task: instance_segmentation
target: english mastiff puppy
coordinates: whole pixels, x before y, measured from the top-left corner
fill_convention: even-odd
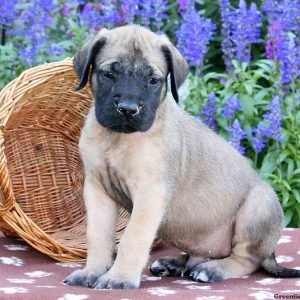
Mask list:
[[[184,81],[188,73],[187,62],[166,36],[156,34],[138,25],[130,25],[110,30],[102,30],[79,50],[74,59],[74,67],[80,80],[77,90],[82,88],[90,81],[95,103],[88,114],[80,138],[79,147],[85,170],[84,196],[87,213],[87,238],[88,250],[86,266],[68,276],[64,282],[69,285],[78,285],[101,289],[126,289],[139,287],[142,271],[147,263],[152,242],[157,235],[165,241],[174,245],[186,253],[179,257],[165,257],[154,262],[150,268],[151,272],[159,276],[188,276],[195,281],[212,282],[248,275],[260,268],[277,277],[295,277],[300,275],[300,271],[284,268],[278,265],[275,258],[274,249],[282,231],[283,213],[275,193],[269,185],[262,181],[243,156],[238,153],[231,145],[208,128],[202,125],[177,105],[178,99],[177,89]],[[113,257],[115,245],[115,230],[119,205],[131,212],[131,218],[121,240],[115,261]],[[168,94],[168,75],[172,95]]]

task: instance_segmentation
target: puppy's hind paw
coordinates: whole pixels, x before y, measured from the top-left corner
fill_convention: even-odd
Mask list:
[[[194,281],[203,282],[216,282],[224,280],[224,277],[222,273],[215,268],[209,268],[201,267],[201,264],[197,266],[193,268],[193,269],[189,274],[189,275]]]
[[[163,276],[178,277],[179,275],[180,277],[185,265],[180,264],[176,259],[170,258],[161,258],[161,259],[154,261],[150,267],[150,272],[154,275],[162,277]]]

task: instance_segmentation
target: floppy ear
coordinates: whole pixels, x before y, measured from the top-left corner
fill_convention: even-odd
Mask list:
[[[106,42],[106,38],[102,37],[101,38],[97,37],[95,37],[95,38],[89,41],[81,47],[74,57],[73,64],[75,70],[80,81],[79,85],[77,86],[76,91],[82,89],[86,85],[89,78],[90,68],[96,56],[101,50],[104,46]]]
[[[172,45],[164,45],[160,47],[162,51],[166,60],[169,74],[170,72],[171,90],[174,99],[178,103],[179,99],[178,94],[178,89],[184,81],[189,73],[189,69],[187,61],[185,59],[177,49]]]

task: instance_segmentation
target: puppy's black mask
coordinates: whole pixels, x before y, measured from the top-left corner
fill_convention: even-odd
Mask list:
[[[160,101],[165,80],[161,75],[158,75],[139,51],[135,50],[135,52],[131,58],[125,57],[120,57],[114,62],[98,67],[95,63],[92,70],[92,87],[95,99],[96,118],[101,125],[117,132],[130,133],[137,131],[143,132],[148,130],[154,122],[156,111]]]
[[[142,51],[134,47],[131,54],[116,58],[108,63],[97,64],[98,58],[101,57],[101,53],[107,42],[105,38],[101,38],[90,47],[83,47],[77,54],[74,59],[74,67],[80,80],[77,90],[83,88],[90,78],[91,87],[95,100],[95,111],[97,120],[102,126],[117,132],[128,133],[132,133],[137,131],[144,132],[148,130],[154,122],[156,111],[160,103],[165,97],[167,89],[167,75],[170,74],[172,96],[178,102],[177,85],[172,56],[171,52],[167,46],[161,46],[161,52],[165,58],[168,73],[163,75],[152,66],[143,55]]]

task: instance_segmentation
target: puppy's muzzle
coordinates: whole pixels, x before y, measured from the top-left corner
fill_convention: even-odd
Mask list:
[[[122,97],[118,95],[114,97],[114,102],[117,112],[124,117],[129,118],[135,117],[135,116],[139,114],[142,108],[142,104],[130,97]]]

